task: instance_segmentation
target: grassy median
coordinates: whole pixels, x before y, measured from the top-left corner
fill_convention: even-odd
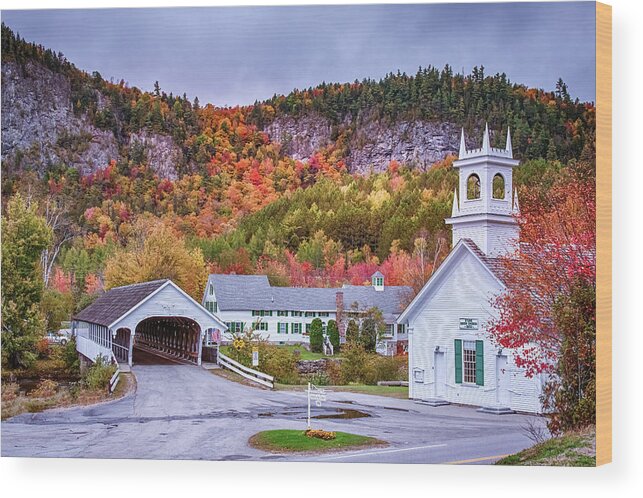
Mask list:
[[[305,431],[301,430],[287,430],[272,430],[260,432],[256,434],[249,439],[249,443],[252,447],[269,452],[276,453],[303,453],[308,452],[312,453],[329,452],[341,450],[357,449],[378,446],[387,446],[386,442],[375,438],[342,432],[335,432],[335,439],[327,440],[306,436]]]

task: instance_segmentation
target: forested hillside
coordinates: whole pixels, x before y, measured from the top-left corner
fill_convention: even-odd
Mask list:
[[[299,139],[300,134],[340,149],[340,156],[345,157],[350,170],[366,171],[372,166],[379,170],[385,169],[387,159],[405,160],[422,167],[438,159],[434,153],[457,152],[460,128],[464,127],[470,138],[480,136],[485,119],[496,133],[491,142],[502,144],[508,126],[512,129],[514,151],[517,157],[527,159],[543,157],[565,161],[578,156],[587,142],[593,141],[594,105],[571,99],[566,83],[559,79],[553,92],[530,88],[510,82],[505,74],[486,75],[483,67],[474,67],[470,75],[456,74],[448,65],[441,70],[434,67],[420,68],[415,75],[392,73],[380,80],[367,79],[343,84],[324,84],[305,90],[296,90],[286,96],[276,95],[267,101],[255,104],[250,114],[250,121],[280,137]],[[317,118],[312,137],[297,128],[297,120],[302,120],[310,129],[310,115]],[[294,153],[308,141],[303,140],[290,149]],[[377,150],[377,141],[384,141],[387,146]]]
[[[477,145],[485,119],[494,131],[494,145],[504,146],[505,129],[511,125],[516,156],[524,159],[515,179],[520,188],[550,182],[564,166],[594,148],[594,106],[572,100],[562,80],[553,93],[511,83],[504,75],[486,76],[482,67],[463,77],[449,69],[421,68],[416,75],[392,74],[383,79],[340,84],[324,84],[245,107],[223,108],[163,92],[158,85],[149,92],[79,70],[60,53],[26,42],[2,25],[2,204],[19,193],[36,206],[53,231],[53,241],[42,257],[43,276],[54,306],[81,307],[98,289],[127,282],[170,275],[166,261],[184,261],[189,271],[170,273],[185,277],[184,288],[198,289],[206,272],[268,273],[275,284],[311,286],[364,283],[375,269],[382,269],[389,283],[420,287],[449,250],[450,235],[443,221],[450,212],[456,175],[451,167],[461,126],[469,131],[470,146]]]

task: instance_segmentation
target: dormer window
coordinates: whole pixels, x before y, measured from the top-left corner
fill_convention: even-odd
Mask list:
[[[480,179],[477,174],[471,174],[467,180],[467,200],[472,200],[479,199],[481,195]]]
[[[374,273],[371,278],[372,280],[372,284],[375,290],[380,291],[384,290],[384,275],[382,274],[378,271],[379,272]]]
[[[505,184],[504,177],[499,173],[494,175],[492,183],[492,197],[495,199],[501,199],[499,200],[505,199]]]

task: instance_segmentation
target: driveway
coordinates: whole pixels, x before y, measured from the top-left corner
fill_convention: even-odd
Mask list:
[[[368,416],[348,419],[323,418],[314,420],[314,427],[373,436],[388,441],[388,448],[313,456],[274,455],[250,448],[247,439],[258,431],[277,428],[306,429],[306,392],[269,391],[232,382],[196,366],[180,364],[145,364],[132,367],[138,383],[136,392],[122,399],[94,406],[52,410],[35,414],[23,414],[1,423],[1,456],[233,460],[310,460],[356,462],[419,463],[491,463],[501,455],[515,452],[532,444],[521,428],[531,417],[520,415],[497,416],[478,413],[472,408],[448,406],[434,408],[406,400],[352,393],[330,393],[323,408],[313,407],[313,415],[335,415],[346,409],[356,410]]]

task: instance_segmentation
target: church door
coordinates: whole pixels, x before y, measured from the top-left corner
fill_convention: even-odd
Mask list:
[[[439,398],[443,398],[445,395],[446,377],[446,373],[445,352],[435,352],[434,354],[435,384],[435,397]]]
[[[499,405],[507,407],[509,406],[510,399],[509,392],[509,382],[508,361],[507,356],[503,355],[498,355],[496,358],[496,400]]]

